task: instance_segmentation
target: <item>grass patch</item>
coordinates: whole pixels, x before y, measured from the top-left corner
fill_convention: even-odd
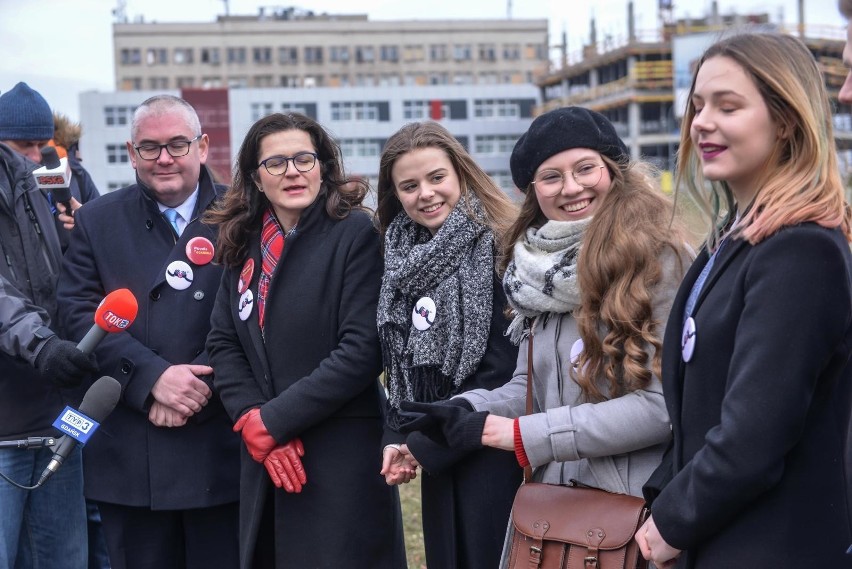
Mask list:
[[[399,491],[402,509],[407,559],[409,569],[427,569],[422,525],[421,492],[420,473],[417,478],[406,484],[399,485]]]

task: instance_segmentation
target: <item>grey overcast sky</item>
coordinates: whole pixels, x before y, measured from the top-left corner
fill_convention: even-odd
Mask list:
[[[22,79],[42,93],[53,108],[75,119],[79,119],[78,94],[87,90],[113,91],[114,87],[111,31],[117,0],[0,0],[0,36],[3,48],[0,60],[0,91],[5,92]],[[279,0],[275,2],[251,0],[229,0],[231,15],[257,15],[259,6],[294,6],[320,13],[366,13],[371,20],[473,18],[506,18],[511,4],[512,18],[549,19],[550,44],[560,43],[562,31],[567,31],[569,51],[579,50],[588,35],[590,17],[595,14],[599,36],[625,36],[627,0],[357,0]],[[203,22],[215,20],[216,15],[224,13],[225,0],[126,0],[123,5],[129,22],[143,16],[145,21],[169,22],[186,21]],[[794,26],[798,20],[797,0],[717,0],[721,14],[731,13],[735,5],[740,13],[768,13],[773,22]],[[805,0],[805,23],[835,37],[845,37],[842,32],[844,22],[837,9],[837,0]],[[655,29],[658,21],[657,0],[633,0],[638,30]],[[701,17],[710,10],[713,0],[674,0],[676,17]]]

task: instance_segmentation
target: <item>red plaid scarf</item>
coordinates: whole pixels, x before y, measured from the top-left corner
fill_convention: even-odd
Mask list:
[[[265,300],[267,296],[273,273],[283,250],[285,239],[285,235],[277,219],[268,208],[263,217],[263,221],[261,237],[261,270],[258,287],[258,314],[260,329],[264,329]]]

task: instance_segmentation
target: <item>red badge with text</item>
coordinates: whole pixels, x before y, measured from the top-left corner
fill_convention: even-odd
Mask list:
[[[191,262],[197,265],[206,265],[212,261],[215,253],[213,243],[206,238],[198,236],[189,240],[186,246],[186,255]]]
[[[254,267],[254,259],[248,259],[244,265],[239,276],[237,291],[241,295],[247,290],[252,278]]]

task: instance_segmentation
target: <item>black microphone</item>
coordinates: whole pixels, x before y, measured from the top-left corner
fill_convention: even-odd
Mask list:
[[[40,149],[43,166],[33,172],[39,188],[47,190],[51,193],[54,203],[61,203],[66,209],[65,213],[71,216],[71,206],[70,201],[72,197],[70,187],[71,173],[67,158],[60,159],[54,147],[48,145]]]
[[[121,387],[118,381],[108,376],[104,376],[99,379],[86,391],[78,412],[85,415],[98,423],[102,422],[115,407],[120,397]],[[63,435],[57,442],[52,459],[39,478],[36,487],[43,485],[59,468],[78,443],[76,439],[68,435]],[[64,411],[58,420],[63,418],[67,413]]]

